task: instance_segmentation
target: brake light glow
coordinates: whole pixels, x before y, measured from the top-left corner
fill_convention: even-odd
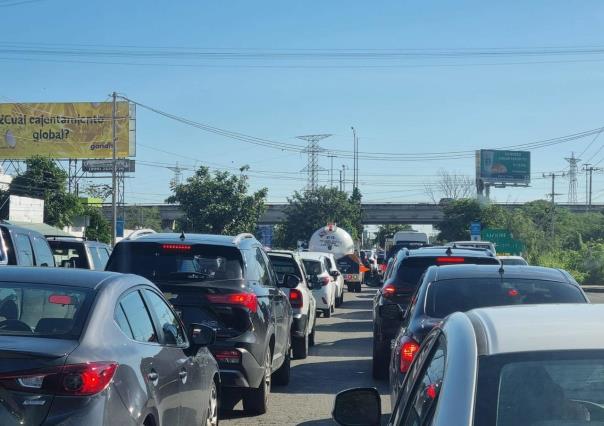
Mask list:
[[[322,286],[328,285],[331,281],[331,278],[329,277],[322,277],[321,280]]]
[[[289,298],[290,304],[292,308],[302,308],[303,306],[303,297],[301,291],[300,291],[296,289],[290,289]]]
[[[233,305],[237,305],[242,306],[248,309],[252,312],[257,312],[258,303],[256,294],[250,293],[232,293],[230,294],[210,294],[206,295],[206,297],[210,303],[221,304]]]
[[[384,297],[389,298],[395,295],[396,291],[396,287],[392,284],[388,284],[382,288],[382,293]]]
[[[20,391],[72,396],[88,396],[98,394],[107,388],[114,376],[118,366],[116,362],[91,362],[84,364],[72,364],[33,372],[11,373],[0,376],[0,384],[6,388]]]
[[[430,385],[426,387],[425,392],[426,397],[430,399],[431,400],[435,400],[437,396],[438,392],[438,390],[436,384],[430,384]]]
[[[182,244],[163,244],[161,248],[165,251],[190,251],[192,247],[190,245]]]
[[[465,258],[461,257],[439,257],[436,259],[438,264],[446,264],[463,263],[465,262]]]
[[[217,350],[213,352],[213,354],[215,359],[219,362],[230,364],[237,364],[241,363],[241,353],[237,350]]]
[[[408,371],[413,360],[420,347],[419,343],[412,339],[408,337],[404,337],[404,341],[400,349],[400,372],[405,373]]]
[[[53,304],[66,305],[71,305],[73,304],[71,296],[67,295],[50,295],[48,299],[49,303]]]
[[[518,290],[514,289],[509,289],[507,293],[509,297],[515,297],[519,295],[519,294]]]

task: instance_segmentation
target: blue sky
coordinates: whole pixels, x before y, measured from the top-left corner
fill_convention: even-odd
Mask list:
[[[370,60],[351,61],[352,66],[334,66],[333,61],[206,61],[189,66],[191,61],[164,60],[160,66],[125,65],[138,61],[127,56],[113,64],[78,63],[112,61],[102,58],[30,57],[0,53],[1,78],[0,102],[102,101],[114,90],[142,103],[213,126],[286,143],[300,143],[294,136],[317,133],[334,134],[322,143],[327,149],[352,149],[351,124],[359,131],[361,152],[442,152],[506,146],[561,136],[604,126],[604,54],[564,57],[562,64],[552,57],[483,59],[479,58],[420,59],[383,63]],[[547,0],[493,2],[475,1],[437,2],[381,1],[214,1],[147,2],[48,0],[12,5],[14,0],[0,0],[3,28],[0,43],[31,43],[44,47],[69,44],[121,46],[235,49],[405,49],[514,48],[604,46],[604,3],[600,0],[565,1]],[[234,169],[249,163],[252,188],[268,186],[270,201],[280,201],[305,184],[305,155],[254,146],[180,124],[139,108],[137,116],[137,172],[127,185],[127,202],[160,202],[169,195],[170,166],[177,162],[188,169],[203,164]],[[423,184],[433,182],[439,169],[472,175],[475,168],[471,157],[457,160],[402,162],[360,160],[361,189],[367,201],[426,201]],[[533,151],[533,172],[562,171],[571,152],[581,153],[592,140],[588,138]],[[530,189],[496,189],[493,194],[499,201],[520,201],[543,197],[549,190],[549,180],[535,179]],[[604,157],[604,135],[583,156],[595,163]],[[595,201],[604,201],[604,177],[594,176]],[[565,200],[569,181],[561,180],[557,190]],[[335,158],[335,167],[352,166],[352,160]],[[579,177],[579,200],[584,199],[584,174]],[[329,168],[328,159],[321,158],[321,166]],[[537,64],[517,64],[526,61],[548,62]]]

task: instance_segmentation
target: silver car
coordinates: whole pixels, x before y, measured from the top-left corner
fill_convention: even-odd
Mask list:
[[[602,327],[604,320],[604,305],[557,304],[487,308],[452,314],[443,324],[432,331],[422,345],[403,385],[388,425],[476,426],[481,425],[514,426],[555,426],[604,425],[604,343]],[[380,396],[374,388],[347,390],[337,395],[333,413],[334,418],[340,425],[379,425],[381,416]]]

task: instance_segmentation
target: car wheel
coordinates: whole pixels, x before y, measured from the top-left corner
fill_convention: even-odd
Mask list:
[[[335,302],[334,300],[334,304],[332,304],[330,309],[331,313],[334,313],[335,311]]]
[[[291,367],[289,349],[286,354],[282,365],[273,375],[273,380],[276,386],[277,385],[285,386],[289,384]]]
[[[272,371],[271,370],[271,352],[269,347],[265,357],[264,372],[264,376],[258,388],[251,389],[247,389],[243,398],[243,407],[245,411],[255,414],[266,414],[268,407],[268,397],[270,392],[272,379],[271,378]]]
[[[218,418],[218,392],[216,382],[212,380],[212,384],[210,389],[208,407],[208,412],[206,418],[205,426],[218,426],[219,421]]]
[[[388,355],[385,344],[378,340],[374,333],[373,342],[372,367],[372,375],[374,379],[381,380],[386,379],[388,372],[389,362]]]
[[[331,308],[327,308],[329,309],[325,309],[321,312],[323,312],[323,317],[326,318],[330,318],[331,316]]]
[[[292,341],[292,350],[294,359],[303,359],[307,358],[308,353],[309,341],[309,335],[305,335],[304,337],[294,337]]]
[[[344,302],[344,292],[342,289],[342,292],[340,296],[340,307]]]
[[[309,346],[314,346],[315,344],[315,326],[313,323],[313,327],[311,331],[311,332],[308,337],[308,342]]]

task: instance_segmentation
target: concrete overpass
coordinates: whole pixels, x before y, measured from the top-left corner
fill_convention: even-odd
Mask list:
[[[367,225],[406,224],[424,224],[437,225],[443,220],[442,206],[428,203],[362,203],[363,223]],[[152,206],[159,208],[163,226],[168,226],[183,215],[178,205],[158,204],[141,204],[139,205],[129,205],[125,208],[135,208],[139,206],[148,207]],[[268,203],[266,212],[260,219],[259,224],[266,225],[273,225],[285,220],[284,210],[286,203]],[[563,207],[577,213],[584,213],[586,210],[584,205],[574,204],[557,204],[558,207]],[[511,209],[521,207],[524,203],[500,203],[504,208]],[[590,212],[604,212],[604,204],[592,205]],[[111,215],[110,206],[104,205],[104,215],[110,219]]]

